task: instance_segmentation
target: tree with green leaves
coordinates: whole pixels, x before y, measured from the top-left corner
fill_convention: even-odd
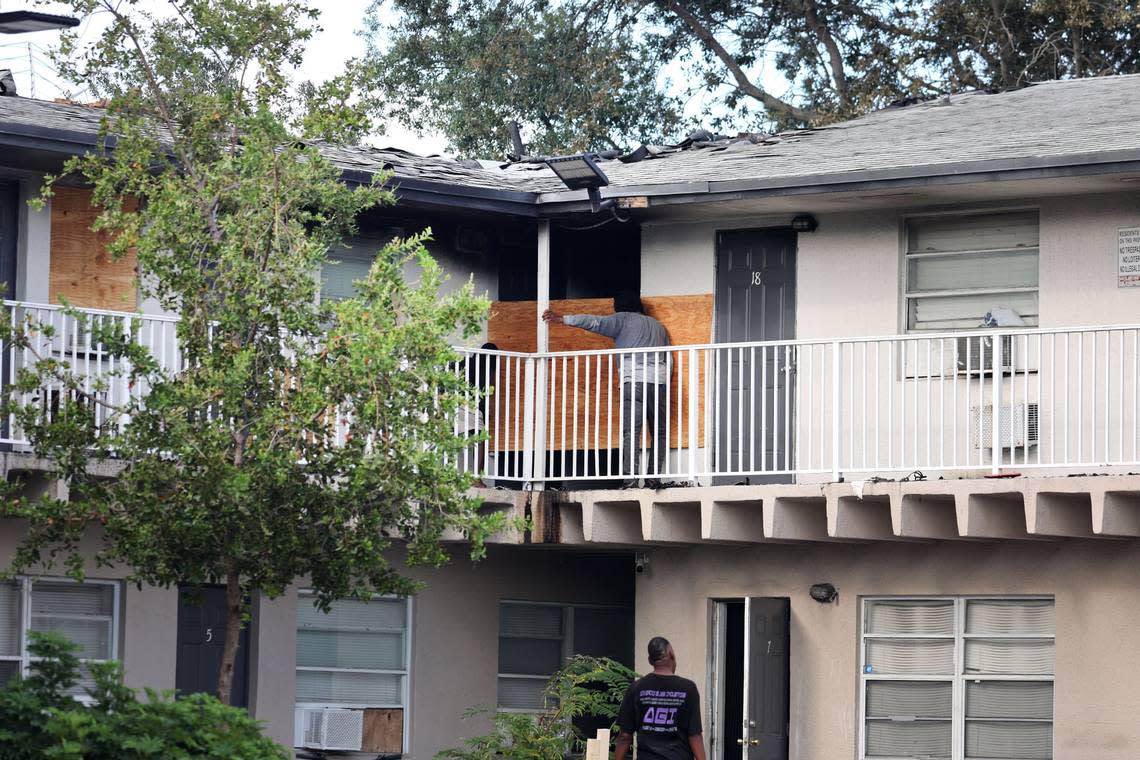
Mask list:
[[[10,316],[10,341],[32,359],[20,367],[3,407],[68,487],[70,498],[12,496],[4,501],[3,516],[28,520],[28,534],[8,571],[28,571],[56,561],[82,577],[81,540],[93,524],[102,540],[96,562],[124,564],[138,584],[225,584],[229,609],[217,696],[228,702],[240,629],[255,594],[277,597],[302,576],[324,609],[336,598],[411,593],[416,587],[384,553],[399,540],[409,563],[439,565],[448,557],[439,540],[446,529],[466,532],[476,556],[496,522],[479,518],[467,477],[451,463],[469,442],[452,430],[468,389],[451,367],[450,337],[475,333],[487,308],[468,286],[442,295],[443,272],[424,248],[424,234],[393,241],[379,251],[355,298],[321,304],[318,272],[364,211],[395,200],[380,183],[352,186],[320,151],[324,141],[352,141],[369,129],[354,65],[334,81],[298,89],[289,78],[318,19],[303,0],[169,0],[157,15],[118,0],[71,0],[74,12],[111,14],[106,30],[88,46],[66,37],[60,60],[63,73],[108,101],[102,128],[108,148],[69,160],[62,175],[87,183],[101,212],[95,227],[113,235],[112,255],[136,254],[140,294],[177,315],[178,362],[154,355],[137,333],[139,321],[68,313],[103,351],[103,367],[92,379],[79,359],[41,349],[54,339],[51,325]],[[104,480],[91,475],[100,460],[118,464],[118,476]],[[101,392],[115,381],[135,391],[124,399]],[[39,403],[39,388],[58,389],[58,404]]]
[[[373,0],[369,32],[376,87],[400,104],[391,112],[404,122],[441,131],[462,155],[501,157],[508,143],[503,121],[521,121],[535,154],[604,149],[678,139],[693,125],[686,115],[728,132],[820,125],[866,113],[902,98],[931,96],[967,89],[1007,89],[1046,79],[1140,72],[1140,10],[1131,0],[777,0],[761,3],[738,0],[480,0],[468,4],[439,0]]]

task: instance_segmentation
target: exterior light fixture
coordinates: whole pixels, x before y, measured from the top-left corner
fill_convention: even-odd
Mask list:
[[[15,34],[76,27],[80,24],[79,19],[67,16],[29,11],[12,11],[10,12],[0,12],[0,33]]]
[[[837,589],[830,583],[813,584],[808,591],[812,599],[822,604],[830,603],[836,601],[839,595]]]
[[[814,232],[818,227],[818,222],[814,216],[808,215],[797,215],[791,221],[791,230],[798,232]]]
[[[602,201],[598,188],[609,185],[609,181],[605,174],[589,154],[547,158],[543,160],[570,190],[586,189],[588,193],[592,211],[596,213],[604,209],[613,207],[617,202],[613,199]]]

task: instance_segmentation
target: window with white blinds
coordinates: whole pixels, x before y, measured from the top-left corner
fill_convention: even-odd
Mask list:
[[[81,662],[81,678],[71,691],[75,697],[86,698],[86,687],[94,685],[84,665],[90,662],[111,660],[117,658],[119,603],[118,584],[114,582],[88,581],[81,583],[65,580],[20,578],[0,583],[0,686],[20,674],[26,674],[34,659],[28,649],[31,631],[56,633],[79,645],[77,654]]]
[[[913,331],[942,331],[981,328],[984,315],[995,309],[1011,309],[1029,326],[1039,325],[1038,290],[1039,235],[1038,211],[1012,212],[912,218],[907,222],[906,273],[905,295],[907,327]]]
[[[298,602],[298,623],[296,653],[296,705],[307,707],[404,708],[407,700],[410,600],[384,597],[368,601],[338,600],[327,614],[315,607],[312,594],[302,592]]]
[[[392,238],[400,235],[402,230],[394,228],[376,236],[355,238],[331,251],[321,269],[321,301],[338,301],[356,296],[355,282],[366,277],[376,255]]]
[[[548,603],[503,601],[500,605],[498,694],[497,705],[502,710],[533,712],[545,709],[544,692],[550,677],[573,655],[582,654],[626,661],[632,648],[633,630],[633,612],[626,608],[565,605]]]
[[[896,760],[1048,760],[1052,758],[1053,679],[1054,667],[1054,601],[1046,598],[914,598],[864,599],[861,641],[862,732],[860,757]]]

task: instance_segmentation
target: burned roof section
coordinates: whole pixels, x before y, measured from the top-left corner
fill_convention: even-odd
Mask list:
[[[603,154],[598,159],[610,182],[602,196],[693,196],[694,200],[723,193],[782,187],[807,188],[888,178],[932,177],[984,172],[1140,161],[1140,74],[1048,82],[1005,93],[972,92],[946,97],[902,102],[853,120],[815,128],[776,133],[721,136],[700,129],[676,145],[643,145],[629,151]],[[506,164],[417,155],[399,149],[321,145],[323,151],[348,173],[364,176],[383,170],[392,171],[396,186],[432,188],[452,195],[506,199],[516,206],[579,202],[581,193],[570,192],[544,164],[535,160]],[[14,97],[0,98],[0,141],[14,146],[33,137],[66,149],[69,144],[94,144],[102,111],[93,108]]]

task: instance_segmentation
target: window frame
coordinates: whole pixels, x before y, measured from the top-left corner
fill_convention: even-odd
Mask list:
[[[1013,207],[1009,208],[967,209],[941,212],[908,214],[902,218],[900,237],[902,261],[900,287],[901,297],[901,321],[902,333],[919,335],[982,330],[981,326],[949,328],[919,328],[910,326],[911,305],[913,301],[929,298],[1018,293],[1036,293],[1038,306],[1040,312],[1040,257],[1041,249],[1040,232],[1041,228],[1040,207]],[[980,254],[1007,252],[1011,250],[1036,251],[1037,257],[1038,285],[1026,286],[962,289],[947,289],[910,292],[911,261],[926,258],[964,256],[975,256]],[[1038,242],[1037,247],[1020,249],[1001,248],[977,249],[958,251],[910,252],[911,225],[924,220],[945,219],[965,220],[971,217],[995,216],[1018,213],[1032,213],[1037,215]]]
[[[969,602],[981,600],[1022,602],[1037,601],[1052,602],[1056,611],[1056,598],[1050,595],[975,594],[971,595],[861,595],[858,618],[858,723],[857,760],[912,760],[904,757],[870,756],[866,755],[867,685],[871,681],[945,683],[951,683],[951,760],[972,760],[965,755],[966,699],[966,686],[968,682],[986,681],[1007,682],[1047,682],[1055,686],[1056,624],[1052,634],[1012,634],[1002,635],[966,633],[966,613]],[[954,643],[954,664],[952,673],[941,675],[897,674],[867,674],[867,639],[952,639]],[[965,642],[971,639],[994,640],[1048,640],[1054,643],[1054,665],[1052,674],[1021,675],[965,673]],[[951,601],[954,606],[954,632],[952,636],[943,634],[869,634],[866,630],[868,604],[878,601]],[[1048,722],[1051,728],[1055,725],[1055,703]],[[978,718],[972,720],[999,721],[1004,719]],[[1051,755],[1055,757],[1055,737]],[[1047,722],[1028,720],[1024,722]]]
[[[503,636],[501,626],[501,610],[503,605],[522,605],[560,608],[562,613],[561,660],[560,669],[574,654],[575,617],[574,613],[576,609],[619,611],[630,611],[631,607],[619,605],[583,604],[515,599],[500,599],[495,610],[500,614],[496,638],[497,648],[502,638],[511,638],[525,640],[555,640],[551,637],[531,637]],[[495,710],[500,713],[535,714],[543,713],[543,709],[501,707],[498,703],[499,682],[504,678],[519,680],[534,680],[547,682],[553,674],[543,675],[505,673],[500,671],[500,658],[497,650],[495,686],[496,693]]]
[[[32,626],[32,598],[34,585],[38,582],[107,586],[112,589],[112,612],[110,616],[95,616],[75,615],[70,617],[88,620],[95,619],[110,622],[109,655],[106,659],[83,657],[79,658],[80,664],[119,661],[119,646],[121,634],[122,598],[121,582],[115,580],[86,578],[81,582],[73,578],[50,576],[35,577],[20,575],[2,582],[18,585],[19,610],[18,615],[19,630],[18,635],[18,655],[0,655],[0,662],[14,662],[18,664],[18,674],[25,678],[30,672],[31,664],[40,659],[32,656],[28,648]],[[90,695],[83,693],[73,694],[76,700],[85,703],[92,702]]]
[[[394,595],[373,595],[372,600],[390,600],[403,601],[405,605],[405,625],[402,631],[395,629],[374,629],[378,632],[402,632],[403,638],[404,670],[399,670],[376,668],[336,668],[298,665],[296,647],[294,645],[294,673],[301,671],[314,672],[338,672],[361,673],[381,675],[396,675],[401,677],[401,704],[328,703],[316,702],[298,702],[294,688],[294,709],[349,709],[354,710],[377,709],[403,710],[404,716],[405,735],[404,742],[407,747],[407,728],[409,724],[410,706],[410,688],[412,665],[412,653],[413,601],[412,597],[401,597]],[[316,595],[312,589],[303,589],[298,592],[298,606],[306,599],[311,600]],[[298,633],[301,629],[299,624],[295,624],[295,629]],[[340,629],[320,629],[324,630],[342,630]]]

